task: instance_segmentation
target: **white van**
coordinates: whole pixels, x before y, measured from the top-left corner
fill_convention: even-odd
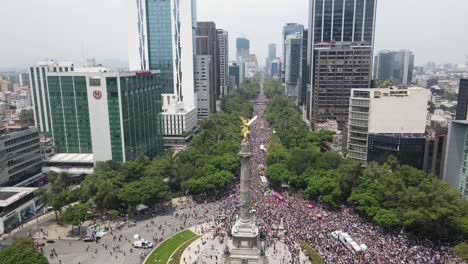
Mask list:
[[[143,249],[151,248],[153,247],[153,243],[150,242],[146,240],[140,239],[142,240],[135,240],[133,244],[134,247],[137,248],[145,248]]]

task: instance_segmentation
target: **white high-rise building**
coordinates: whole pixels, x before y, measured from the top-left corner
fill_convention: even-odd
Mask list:
[[[427,104],[430,95],[430,91],[424,88],[414,87],[408,88],[352,89],[351,93],[349,110],[347,147],[348,151],[348,157],[354,159],[365,162],[368,162],[368,157],[369,137],[373,135],[397,135],[399,139],[403,135],[424,135],[425,131],[427,116]]]
[[[176,129],[163,128],[166,143],[166,136],[182,136],[196,127],[197,103],[194,72],[196,36],[196,0],[169,0],[165,1],[143,0],[129,1],[130,9],[128,33],[129,37],[128,44],[129,49],[128,53],[130,70],[144,71],[151,70],[160,70],[161,74],[163,121],[163,125],[172,124],[175,116],[184,116],[183,120],[190,120]],[[195,116],[195,124],[191,121]]]
[[[220,93],[220,97],[223,98],[228,95],[229,91],[229,52],[228,31],[221,29],[217,29],[218,44],[219,62],[219,77]]]

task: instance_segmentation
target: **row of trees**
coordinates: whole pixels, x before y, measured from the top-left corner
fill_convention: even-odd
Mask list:
[[[242,86],[231,95],[225,98],[222,107],[223,111],[212,115],[207,119],[201,122],[199,132],[195,134],[187,149],[174,155],[173,151],[168,151],[162,156],[157,157],[152,160],[144,157],[121,164],[110,161],[97,163],[94,169],[94,173],[85,177],[79,189],[69,192],[70,178],[65,174],[49,173],[49,179],[52,184],[50,191],[40,190],[39,195],[56,211],[57,221],[81,228],[81,223],[97,212],[111,219],[119,212],[132,213],[138,204],[154,205],[175,196],[186,193],[194,194],[209,193],[218,193],[223,191],[232,184],[239,167],[239,158],[237,154],[241,137],[239,115],[250,116],[253,110],[250,100],[255,98],[259,92],[259,83],[248,79]],[[76,201],[81,203],[69,207],[58,216],[64,206]]]
[[[281,81],[277,79],[267,78],[264,82],[264,93],[268,98],[272,98],[276,96],[279,96],[284,95],[284,87],[281,82]]]
[[[359,163],[343,159],[339,154],[330,152],[322,153],[319,146],[325,141],[331,140],[332,134],[322,131],[317,133],[308,131],[300,118],[300,114],[293,102],[285,97],[274,97],[269,103],[267,107],[266,115],[276,132],[269,144],[269,155],[267,159],[268,167],[266,173],[273,187],[277,188],[284,183],[288,183],[293,191],[302,191],[306,198],[323,202],[331,207],[338,207],[345,203],[355,206],[358,211],[371,218],[380,225],[386,228],[397,228],[402,227],[417,235],[437,241],[457,241],[468,238],[468,202],[460,199],[456,190],[450,189],[446,183],[436,178],[412,167],[404,165],[400,166],[394,157],[390,157],[388,161],[382,164],[372,163],[365,168]]]

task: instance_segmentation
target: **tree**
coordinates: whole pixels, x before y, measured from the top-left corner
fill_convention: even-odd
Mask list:
[[[394,210],[380,209],[380,211],[379,209],[374,217],[374,220],[380,225],[384,227],[389,228],[397,226],[401,224],[401,221],[396,211]]]
[[[61,214],[59,219],[61,223],[67,224],[71,225],[73,230],[73,226],[78,226],[78,231],[81,236],[81,227],[84,221],[88,219],[91,216],[90,207],[88,203],[83,203],[85,204],[79,204],[68,207],[65,211]]]
[[[19,120],[20,124],[31,126],[34,126],[35,123],[34,118],[33,110],[22,109],[19,115]]]
[[[277,163],[267,167],[266,174],[267,175],[270,182],[270,185],[276,188],[280,187],[282,183],[288,183],[290,178],[291,174],[286,165],[282,163]]]
[[[14,236],[12,245],[6,248],[0,249],[0,263],[5,264],[47,264],[48,262],[47,258],[40,253],[35,249],[34,241],[31,238],[15,237]]]
[[[468,261],[468,244],[466,243],[460,243],[454,247],[453,247],[452,251],[464,260],[464,261]]]
[[[118,197],[122,203],[125,207],[130,209],[135,207],[136,205],[141,204],[151,205],[167,200],[170,196],[170,190],[168,185],[160,178],[144,177],[144,178],[130,183],[123,186],[123,188],[118,191]]]
[[[308,199],[321,201],[333,207],[339,207],[342,202],[342,193],[340,187],[338,175],[336,170],[318,171],[311,170],[307,172],[309,175],[309,183],[307,187],[304,192],[305,197]]]

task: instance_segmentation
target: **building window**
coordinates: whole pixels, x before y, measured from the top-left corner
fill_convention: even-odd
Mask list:
[[[89,85],[92,86],[101,86],[101,80],[98,78],[90,78],[89,81]]]

